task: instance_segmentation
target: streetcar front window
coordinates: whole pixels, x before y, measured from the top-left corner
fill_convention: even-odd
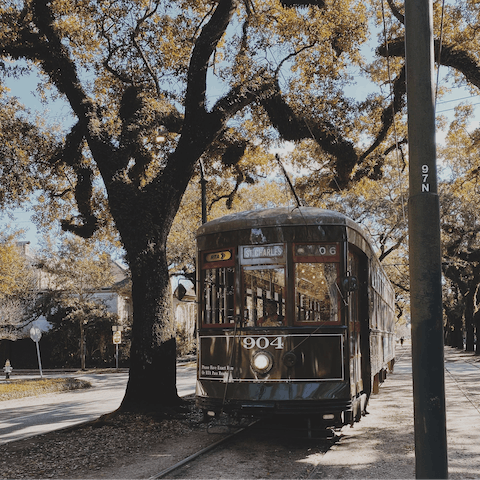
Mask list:
[[[284,325],[285,313],[285,270],[283,266],[254,266],[250,267],[244,267],[243,274],[244,310],[243,311],[244,321],[246,326],[272,327]]]
[[[327,322],[336,322],[339,320],[338,309],[338,304],[339,292],[337,282],[338,274],[337,263],[297,263],[295,266],[295,296],[296,322],[320,323]]]

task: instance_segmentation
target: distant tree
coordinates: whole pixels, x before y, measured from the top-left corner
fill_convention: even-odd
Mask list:
[[[94,328],[99,322],[108,321],[111,325],[117,319],[116,315],[108,312],[106,305],[94,295],[104,288],[111,287],[114,281],[112,273],[110,257],[102,252],[93,242],[88,242],[76,236],[68,235],[62,239],[58,246],[47,237],[42,247],[38,253],[37,266],[44,274],[46,282],[42,289],[43,298],[38,312],[44,315],[47,320],[52,322],[55,327],[53,333],[57,332],[64,327],[66,337],[76,335],[77,350],[82,370],[86,368],[86,331]],[[66,341],[71,345],[71,339]]]
[[[37,318],[32,314],[37,294],[37,287],[35,275],[30,263],[18,245],[18,234],[0,232],[0,339],[6,339],[15,340],[25,335],[25,328]]]
[[[443,260],[443,272],[448,281],[445,286],[445,294],[446,332],[450,341],[456,346],[463,348],[463,339],[465,335],[465,348],[480,355],[480,291],[480,217],[478,211],[478,206],[480,199],[480,164],[479,160],[480,130],[468,128],[472,112],[471,107],[463,106],[457,109],[454,120],[451,124],[446,137],[446,142],[439,152],[445,171],[443,175],[446,179],[441,185]]]

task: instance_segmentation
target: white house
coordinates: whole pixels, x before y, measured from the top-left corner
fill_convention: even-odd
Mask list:
[[[117,262],[110,260],[110,266],[114,281],[113,285],[102,288],[93,292],[92,296],[106,305],[108,311],[118,315],[120,325],[128,324],[131,319],[132,313],[131,289],[129,287],[128,270]],[[35,268],[35,258],[31,253],[29,247],[30,242],[25,241],[16,243],[21,250],[22,254],[28,259],[35,270],[38,292],[60,288],[55,281],[55,277],[39,268]],[[48,323],[44,317],[41,317],[33,323],[43,331],[48,331],[50,327]],[[30,324],[26,330],[30,330]],[[28,335],[28,331],[24,332]]]

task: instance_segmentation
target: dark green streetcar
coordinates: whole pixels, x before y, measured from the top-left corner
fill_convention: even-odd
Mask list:
[[[362,228],[348,217],[336,212],[308,207],[255,210],[226,216],[205,224],[197,231],[198,361],[196,403],[205,413],[212,416],[222,412],[245,415],[301,414],[317,417],[327,425],[338,426],[359,420],[371,394],[385,378],[388,368],[394,368],[394,292]]]

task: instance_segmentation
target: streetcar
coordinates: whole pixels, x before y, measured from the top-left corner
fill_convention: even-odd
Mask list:
[[[206,223],[197,230],[197,339],[198,343],[196,404],[205,414],[213,417],[221,413],[257,416],[291,414],[307,414],[333,426],[352,424],[364,413],[370,395],[376,392],[394,363],[394,292],[363,228],[342,213],[311,207],[283,207],[248,211],[229,215]]]

